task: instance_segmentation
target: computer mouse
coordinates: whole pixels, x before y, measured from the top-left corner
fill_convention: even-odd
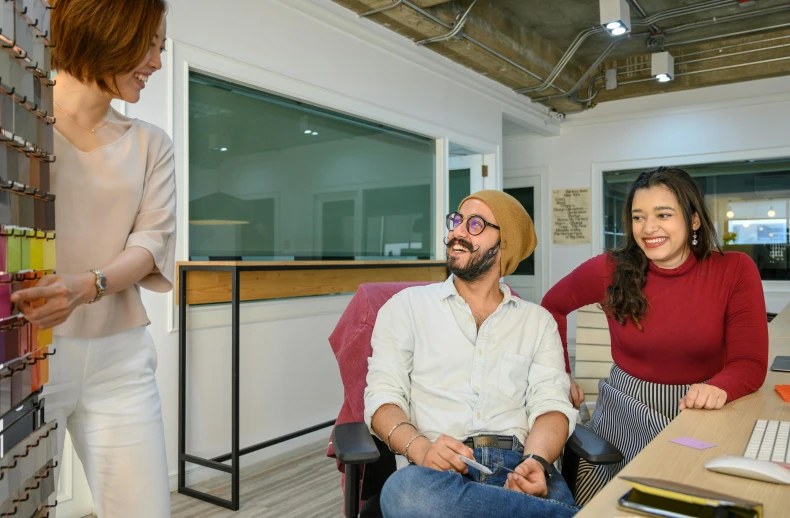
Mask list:
[[[715,472],[763,481],[767,482],[790,485],[790,469],[787,469],[773,462],[748,458],[739,456],[723,456],[711,460],[705,464],[705,468]]]

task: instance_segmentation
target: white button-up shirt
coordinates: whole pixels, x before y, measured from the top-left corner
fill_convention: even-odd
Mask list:
[[[371,341],[373,353],[370,359],[365,392],[365,420],[369,428],[374,412],[385,403],[398,405],[414,425],[432,441],[443,434],[462,440],[475,435],[490,434],[516,436],[523,443],[538,416],[553,411],[563,412],[568,418],[568,437],[573,431],[578,413],[568,400],[570,382],[565,370],[563,350],[556,324],[550,313],[540,306],[513,296],[506,285],[500,284],[504,299],[478,330],[471,309],[458,293],[451,276],[444,283],[408,288],[393,296],[379,311]]]

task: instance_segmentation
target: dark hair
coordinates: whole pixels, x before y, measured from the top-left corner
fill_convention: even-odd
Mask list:
[[[118,94],[115,76],[133,72],[149,51],[163,17],[167,10],[166,0],[57,0],[53,7],[51,22],[52,42],[54,46],[52,54],[52,65],[54,69],[68,73],[83,83],[96,83],[100,89],[112,95]]]
[[[627,242],[622,246],[608,253],[615,263],[615,269],[602,306],[605,312],[621,324],[625,324],[626,319],[630,318],[638,328],[642,329],[640,321],[648,310],[648,302],[643,292],[647,274],[649,260],[639,246],[633,234],[632,221],[632,203],[637,190],[661,186],[666,187],[676,196],[688,229],[688,245],[699,261],[706,259],[714,251],[721,253],[716,232],[701,189],[688,173],[680,169],[668,167],[659,168],[641,173],[632,186],[625,202],[623,213],[623,227]],[[695,213],[699,216],[700,226],[696,231],[697,245],[692,244],[693,224],[692,218]]]

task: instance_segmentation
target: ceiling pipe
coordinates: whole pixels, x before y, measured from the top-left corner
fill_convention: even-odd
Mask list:
[[[671,47],[714,40],[734,36],[738,36],[782,28],[790,26],[790,23],[785,23],[776,25],[741,31],[726,34],[718,35],[679,42],[666,43],[663,47]]]
[[[628,3],[633,6],[633,7],[640,15],[643,20],[649,18],[646,12],[640,5],[637,0],[627,0]],[[654,24],[650,24],[651,29],[655,32],[660,32],[660,28]]]
[[[443,35],[425,39],[416,42],[416,44],[421,45],[445,41],[454,38],[463,28],[473,7],[476,4],[477,0],[473,0],[473,1],[457,22],[456,22],[454,27],[447,33]]]
[[[597,68],[605,59],[610,52],[620,43],[626,40],[625,37],[613,40],[608,47],[602,53],[568,92],[560,94],[531,99],[535,102],[540,102],[557,98],[568,97],[577,91],[581,85]]]
[[[371,10],[369,11],[358,14],[358,17],[367,17],[383,12],[393,9],[401,4],[404,0],[397,0],[394,4],[380,8]]]
[[[555,67],[547,79],[539,85],[530,87],[517,88],[514,91],[518,93],[528,93],[541,91],[549,88],[554,87],[553,83],[570,61],[580,47],[583,41],[593,34],[606,31],[603,27],[597,26],[580,31]],[[726,6],[733,4],[737,4],[737,0],[714,0],[709,2],[689,7],[683,7],[661,12],[651,17],[641,21],[635,21],[634,25],[648,25],[653,21],[694,13]]]
[[[675,77],[711,72],[722,70],[742,67],[768,63],[780,61],[789,60],[790,56],[784,56],[784,57],[761,60],[752,62],[729,65],[708,69],[679,73],[675,74]],[[648,78],[621,82],[618,84],[620,85],[632,84],[649,81],[654,81],[655,79],[651,77]]]

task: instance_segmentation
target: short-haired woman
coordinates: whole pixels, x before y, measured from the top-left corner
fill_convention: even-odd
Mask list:
[[[149,323],[139,292],[140,286],[160,293],[171,290],[174,271],[175,219],[175,184],[172,142],[162,129],[139,120],[127,118],[110,107],[113,98],[135,104],[151,75],[161,68],[160,53],[164,50],[167,4],[162,0],[56,0],[52,14],[53,66],[58,72],[54,88],[56,161],[52,168],[52,188],[57,197],[57,274],[44,277],[35,288],[16,292],[12,298],[28,320],[41,328],[54,327],[56,355],[51,358],[50,381],[45,389],[47,418],[58,418],[60,449],[67,428],[84,467],[98,517],[170,517],[169,488],[160,398],[154,375],[157,363],[156,348],[146,327]],[[44,298],[44,305],[30,303]]]
[[[589,427],[623,451],[624,462],[613,466],[594,466],[581,462],[577,482],[577,504],[584,504],[671,421],[685,408],[718,410],[729,402],[758,390],[767,373],[768,336],[765,304],[760,275],[752,258],[740,252],[720,252],[716,232],[701,191],[692,178],[683,170],[664,167],[642,173],[635,181],[624,204],[623,226],[627,242],[621,247],[588,260],[550,289],[541,304],[555,316],[567,352],[567,315],[585,305],[599,303],[607,313],[614,364],[609,377],[599,382],[599,396]],[[577,407],[584,397],[577,384],[571,398]]]

